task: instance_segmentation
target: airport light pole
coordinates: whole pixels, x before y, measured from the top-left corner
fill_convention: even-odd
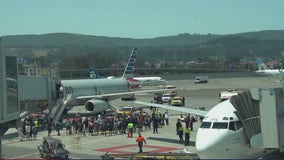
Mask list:
[[[283,81],[283,63],[281,63],[281,81]]]

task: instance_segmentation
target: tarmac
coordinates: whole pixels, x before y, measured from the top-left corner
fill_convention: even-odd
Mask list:
[[[65,144],[65,148],[71,152],[69,157],[73,159],[99,159],[109,157],[115,156],[113,158],[122,158],[121,155],[126,155],[136,157],[141,157],[153,154],[166,155],[170,152],[173,157],[176,153],[184,157],[180,159],[196,159],[195,140],[197,130],[200,125],[200,122],[195,122],[190,138],[190,146],[185,146],[179,142],[178,134],[177,136],[175,124],[179,115],[184,113],[174,111],[170,111],[170,122],[168,126],[161,126],[158,130],[158,134],[153,134],[152,129],[148,130],[143,130],[142,134],[148,143],[143,146],[144,154],[137,154],[138,148],[135,138],[138,135],[135,133],[133,138],[127,137],[127,134],[109,135],[106,136],[102,134],[96,136],[86,135],[66,135],[64,129],[60,137],[56,135],[55,131],[52,132],[52,137],[59,138]],[[234,88],[235,89],[263,88],[282,87],[277,77],[245,77],[219,78],[209,79],[209,82],[205,84],[194,84],[192,79],[187,79],[186,78],[179,80],[170,80],[169,83],[178,86],[178,94],[184,96],[186,107],[193,108],[203,107],[207,110],[209,110],[220,101],[219,96],[220,91]],[[15,159],[30,158],[40,158],[40,154],[36,147],[42,143],[42,138],[47,136],[47,131],[39,132],[37,139],[29,141],[25,139],[22,139],[17,136],[16,129],[10,128],[2,138],[2,158],[11,158]],[[135,95],[137,100],[149,102],[153,100],[153,93],[145,94]],[[118,106],[133,105],[140,107],[132,101],[127,101],[115,100],[110,103],[114,106]],[[75,112],[84,112],[84,107],[76,107]],[[164,113],[164,110],[160,108],[160,112]],[[144,109],[148,112],[150,110]]]

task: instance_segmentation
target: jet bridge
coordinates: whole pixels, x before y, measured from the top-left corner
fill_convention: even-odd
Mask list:
[[[284,101],[283,88],[257,88],[251,89],[231,98],[231,102],[238,112],[236,113],[240,120],[244,128],[245,133],[252,147],[276,149],[284,150]]]

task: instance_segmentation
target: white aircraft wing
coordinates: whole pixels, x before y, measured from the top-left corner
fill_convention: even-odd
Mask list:
[[[208,111],[193,109],[186,108],[182,107],[178,107],[167,105],[152,103],[137,101],[135,101],[135,103],[144,105],[151,106],[155,107],[162,108],[169,110],[173,110],[177,111],[184,112],[192,114],[201,116],[205,116],[208,112]]]
[[[136,94],[143,93],[156,92],[160,92],[165,91],[165,89],[161,89],[159,90],[150,90],[134,91],[124,92],[118,93],[102,94],[97,95],[83,96],[79,96],[75,99],[80,100],[98,99],[105,100],[109,101],[122,97],[126,95]]]

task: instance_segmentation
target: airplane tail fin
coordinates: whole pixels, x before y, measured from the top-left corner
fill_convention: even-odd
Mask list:
[[[101,78],[100,74],[93,69],[94,68],[89,68],[88,71],[90,80],[91,79],[100,79]]]
[[[129,59],[123,74],[122,77],[127,78],[133,78],[135,65],[136,61],[136,57],[137,53],[138,53],[137,48],[133,48]]]
[[[269,68],[263,63],[261,59],[257,58],[256,61],[256,62],[258,66],[258,70],[269,70]]]

